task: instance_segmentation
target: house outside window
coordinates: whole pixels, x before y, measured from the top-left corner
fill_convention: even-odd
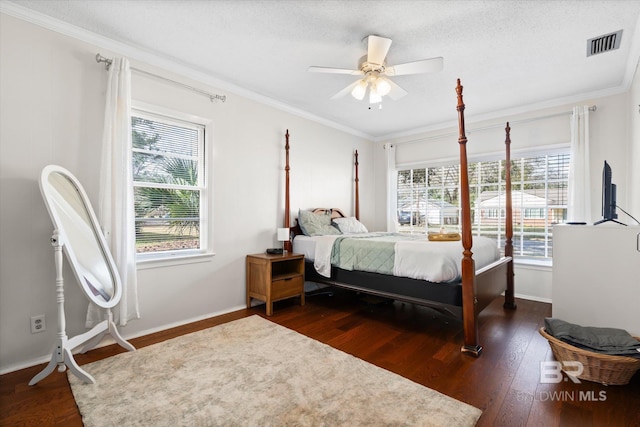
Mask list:
[[[521,258],[548,259],[552,257],[553,242],[552,229],[553,225],[567,221],[567,191],[570,155],[566,152],[556,153],[541,153],[533,156],[513,159],[511,168],[514,235],[514,256]],[[441,230],[460,231],[459,164],[398,171],[397,193],[398,207],[398,231],[406,233],[421,233],[436,232]],[[494,238],[503,251],[504,248],[506,203],[505,182],[505,160],[469,163],[469,174],[472,226],[473,235]]]
[[[150,259],[181,255],[186,256],[204,253],[207,248],[207,235],[205,225],[207,192],[205,173],[205,124],[192,121],[192,117],[167,116],[133,108],[131,117],[132,131],[132,153],[136,240],[136,250],[139,259]]]

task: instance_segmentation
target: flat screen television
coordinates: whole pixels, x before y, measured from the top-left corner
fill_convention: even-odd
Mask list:
[[[612,169],[605,159],[602,175],[602,219],[593,224],[596,225],[610,221],[622,224],[617,220],[618,216],[616,210],[616,185],[612,181]]]

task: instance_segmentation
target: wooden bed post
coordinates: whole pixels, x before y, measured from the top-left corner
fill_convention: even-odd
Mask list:
[[[505,257],[511,257],[512,259],[507,266],[507,287],[505,291],[505,301],[503,307],[507,309],[515,309],[516,307],[514,296],[514,282],[513,259],[513,224],[512,201],[511,172],[510,145],[511,145],[509,121],[505,128],[506,140],[505,138],[506,164],[505,168],[506,194],[506,213],[505,220],[506,224],[505,237]]]
[[[289,173],[290,169],[289,162],[289,133],[287,128],[285,136],[286,140],[285,149],[286,156],[285,167],[285,201],[284,224],[285,229],[290,227],[290,202],[289,198],[290,190],[290,182]],[[284,242],[284,249],[291,253],[292,250],[292,244],[291,239]]]
[[[461,200],[463,257],[461,262],[462,286],[462,305],[464,336],[464,344],[460,351],[478,357],[483,348],[478,344],[478,331],[476,319],[475,274],[475,263],[472,256],[472,239],[468,168],[466,147],[467,139],[465,134],[464,111],[465,107],[462,95],[463,88],[458,78],[456,89],[458,101],[457,105],[459,128],[460,166]]]
[[[355,150],[355,218],[359,220],[359,184],[358,169],[359,165],[358,160],[358,152],[359,151]]]

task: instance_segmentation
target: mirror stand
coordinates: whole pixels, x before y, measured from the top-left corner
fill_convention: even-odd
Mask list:
[[[110,334],[118,344],[129,351],[135,351],[135,347],[122,338],[116,328],[110,307],[108,311],[108,318],[84,333],[69,339],[66,334],[66,322],[64,308],[63,250],[64,243],[56,229],[50,240],[54,250],[56,274],[56,298],[58,310],[58,336],[57,343],[53,350],[49,364],[29,382],[30,386],[34,385],[54,371],[57,366],[59,372],[64,372],[67,368],[86,383],[95,383],[95,379],[78,365],[73,356],[72,350],[86,342],[82,354],[96,346],[106,334]]]

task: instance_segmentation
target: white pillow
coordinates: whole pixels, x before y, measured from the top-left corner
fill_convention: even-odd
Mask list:
[[[343,234],[366,233],[368,232],[367,228],[359,221],[354,217],[349,217],[345,218],[336,218],[332,220],[340,230]]]

